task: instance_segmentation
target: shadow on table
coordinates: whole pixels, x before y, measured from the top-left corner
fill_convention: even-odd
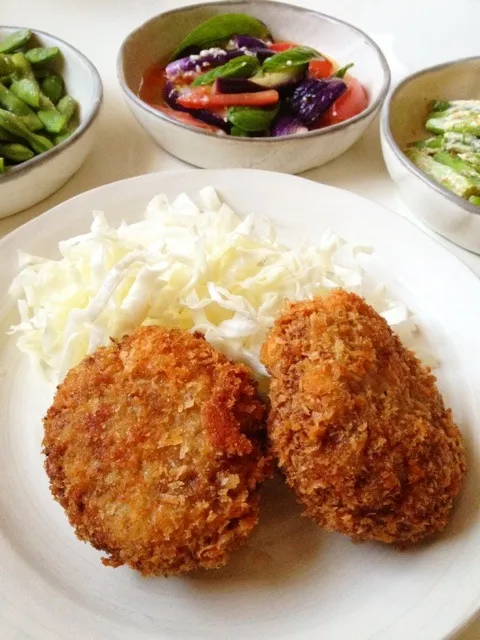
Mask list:
[[[224,590],[226,586],[238,583],[246,582],[251,584],[276,586],[299,579],[317,565],[318,556],[321,554],[323,533],[313,521],[301,516],[302,509],[297,503],[292,493],[278,475],[275,478],[266,482],[262,489],[260,522],[245,545],[233,554],[227,566],[215,571],[198,571],[191,574],[187,585],[192,590],[216,592]]]
[[[320,167],[312,169],[302,174],[303,177],[330,185],[345,188],[358,194],[368,196],[376,184],[380,187],[385,186],[385,179],[390,179],[382,155],[380,140],[379,117],[377,117],[359,141],[346,152],[334,160]]]

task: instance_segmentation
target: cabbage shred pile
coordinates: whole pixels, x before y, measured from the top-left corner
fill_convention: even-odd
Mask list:
[[[197,204],[183,193],[170,204],[165,195],[156,196],[149,204],[141,221],[112,228],[102,212],[95,212],[90,232],[59,243],[61,259],[53,260],[21,254],[19,273],[9,290],[18,300],[20,322],[9,331],[18,335],[18,348],[29,354],[48,379],[59,380],[88,353],[132,331],[139,325],[160,325],[202,332],[210,343],[235,361],[246,362],[259,377],[267,375],[259,359],[260,348],[269,329],[287,300],[296,300],[326,295],[332,288],[341,287],[362,295],[392,325],[407,344],[417,328],[406,306],[390,298],[383,286],[371,281],[362,264],[370,252],[368,248],[356,247],[327,230],[317,244],[305,242],[294,250],[278,243],[275,227],[263,217],[252,214],[242,219],[226,204],[221,202],[213,187],[206,187],[198,193]]]

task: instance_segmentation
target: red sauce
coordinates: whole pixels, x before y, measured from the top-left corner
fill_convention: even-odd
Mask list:
[[[160,63],[155,63],[143,75],[138,94],[143,101],[151,105],[159,104],[164,105],[163,92],[166,82],[165,74],[164,73],[165,65]]]

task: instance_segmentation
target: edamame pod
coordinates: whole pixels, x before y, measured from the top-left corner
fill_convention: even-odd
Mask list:
[[[23,139],[27,141],[29,145],[37,154],[45,152],[53,147],[53,143],[48,138],[34,133],[26,126],[21,118],[4,109],[0,109],[0,127],[4,128],[8,132],[15,136]]]
[[[19,98],[29,105],[37,109],[39,108],[45,110],[55,110],[55,104],[40,90],[40,86],[36,80],[28,78],[23,78],[14,82],[10,88],[11,91]]]
[[[27,78],[23,78],[13,82],[10,87],[10,91],[16,95],[20,99],[28,105],[34,108],[39,108],[40,104],[40,91],[38,83],[34,80]]]
[[[14,64],[16,69],[15,73],[16,79],[26,78],[30,79],[35,80],[35,77],[31,68],[30,64],[26,58],[24,52],[18,52],[11,55]]]
[[[0,127],[0,141],[5,142],[12,142],[16,140],[16,137],[4,129],[5,128]]]
[[[60,76],[56,74],[52,74],[44,79],[41,83],[41,87],[44,94],[55,104],[60,100],[63,94],[64,90],[64,85],[63,80]]]
[[[23,29],[13,33],[8,36],[0,42],[0,53],[10,53],[18,49],[28,43],[32,35],[31,31],[27,29]]]
[[[58,135],[53,138],[55,145],[57,145],[63,142],[69,138],[72,134],[74,130],[71,130],[59,135]]]
[[[11,34],[0,43],[0,174],[20,163],[25,162],[63,142],[73,134],[77,123],[75,116],[79,106],[75,99],[66,93],[63,77],[57,72],[54,64],[50,69],[48,63],[62,55],[58,47],[37,47],[29,48],[28,44],[33,34],[27,28]]]
[[[17,116],[21,116],[26,126],[33,131],[38,130],[42,128],[42,124],[31,108],[11,91],[2,85],[0,83],[0,106]]]
[[[49,62],[54,59],[58,56],[60,52],[58,47],[37,47],[26,51],[25,55],[28,61],[33,65],[39,64],[43,64]]]
[[[77,108],[77,103],[75,99],[68,95],[66,95],[60,99],[56,106],[57,110],[65,117],[68,123],[74,115]]]
[[[48,68],[39,67],[35,69],[35,77],[37,81],[42,80],[47,77],[51,75],[52,75],[53,71],[52,70]]]
[[[34,152],[29,148],[22,144],[18,143],[0,143],[0,155],[6,159],[15,162],[23,162],[29,160],[35,156]]]
[[[8,75],[15,71],[15,65],[13,60],[11,56],[4,54],[0,54],[0,76]]]
[[[61,133],[66,126],[67,122],[66,117],[53,108],[49,110],[39,110],[37,113],[38,118],[40,119],[45,129],[50,133],[57,134]]]

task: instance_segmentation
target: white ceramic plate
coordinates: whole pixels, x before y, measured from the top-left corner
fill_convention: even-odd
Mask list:
[[[59,206],[14,232],[0,244],[0,366],[2,373],[0,393],[0,637],[18,640],[111,640],[224,640],[314,640],[438,640],[449,637],[474,613],[480,601],[480,570],[479,467],[474,460],[480,449],[480,364],[479,355],[480,282],[464,265],[408,222],[381,208],[350,193],[291,176],[248,170],[227,170],[153,174],[114,183],[83,194]],[[17,250],[55,257],[57,241],[88,229],[92,209],[103,209],[114,223],[138,218],[150,197],[162,191],[173,197],[183,190],[193,194],[206,184],[214,185],[229,204],[244,214],[256,209],[278,223],[287,242],[297,243],[306,232],[318,237],[326,227],[332,227],[350,240],[375,246],[387,285],[413,309],[442,364],[438,374],[441,389],[453,409],[468,445],[470,464],[467,482],[449,528],[437,541],[403,553],[377,544],[355,545],[341,535],[324,533],[300,514],[286,488],[272,481],[265,489],[261,523],[246,548],[223,570],[189,577],[145,579],[127,568],[112,569],[101,566],[99,553],[76,539],[61,509],[50,496],[41,453],[41,417],[51,401],[54,388],[39,380],[4,332],[16,315],[6,290],[16,270]]]

